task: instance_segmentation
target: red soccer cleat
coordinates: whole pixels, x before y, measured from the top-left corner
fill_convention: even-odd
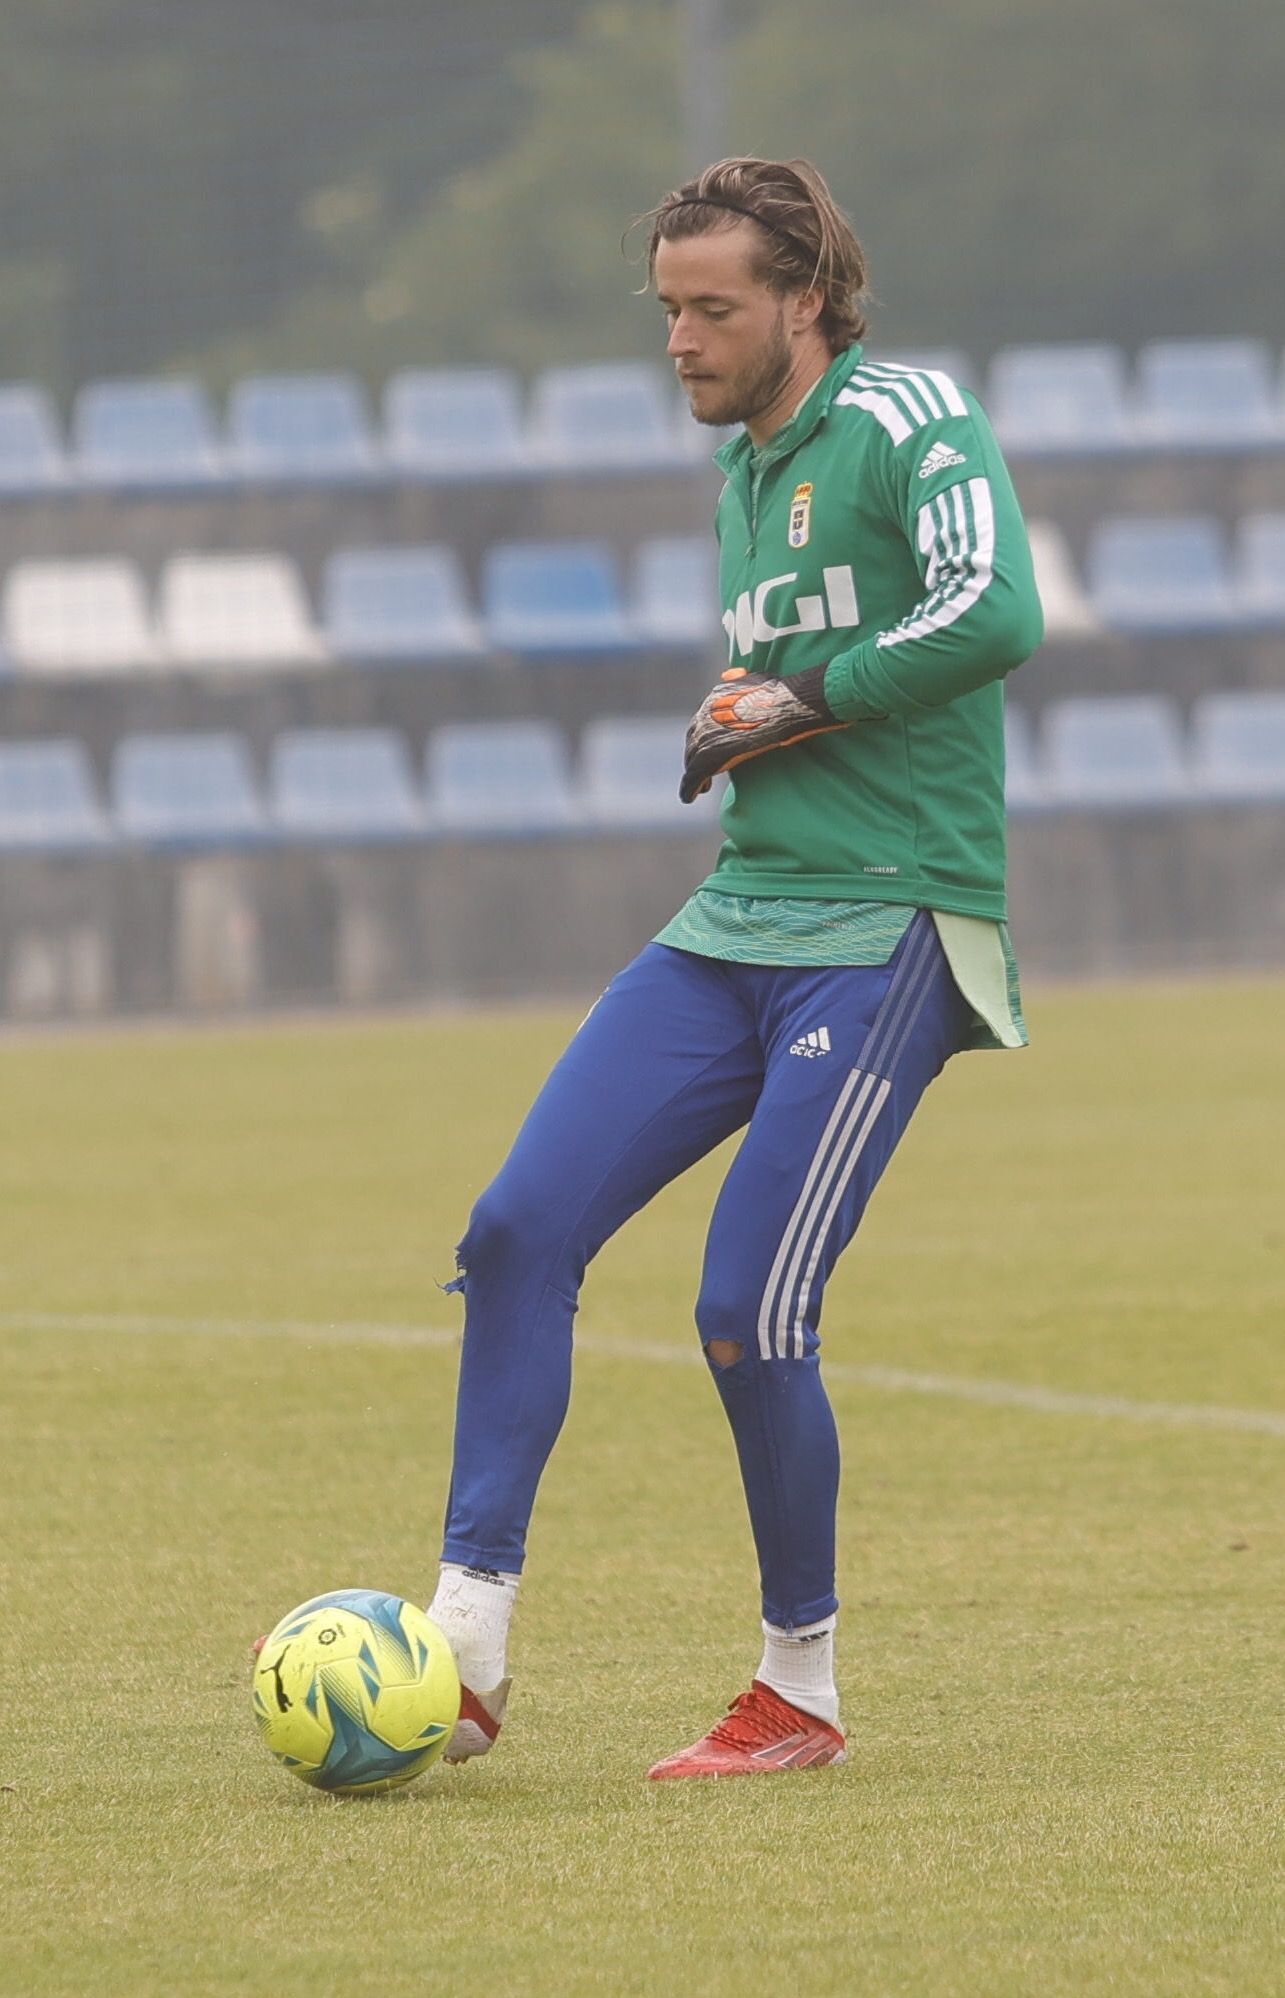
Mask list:
[[[443,1756],[444,1761],[451,1764],[459,1764],[489,1752],[498,1736],[503,1721],[511,1680],[506,1678],[489,1692],[480,1695],[461,1683],[461,1702],[459,1716]]]
[[[844,1734],[826,1722],[791,1705],[757,1678],[748,1692],[736,1697],[727,1715],[701,1740],[651,1768],[649,1778],[658,1780],[780,1772],[842,1763],[846,1759]]]

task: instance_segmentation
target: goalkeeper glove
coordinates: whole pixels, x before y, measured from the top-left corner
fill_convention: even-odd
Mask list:
[[[813,735],[847,726],[834,715],[822,692],[827,665],[822,664],[786,678],[752,674],[742,667],[729,669],[699,707],[687,730],[683,776],[679,793],[681,801],[688,804],[710,787],[713,777],[750,758],[793,744]]]

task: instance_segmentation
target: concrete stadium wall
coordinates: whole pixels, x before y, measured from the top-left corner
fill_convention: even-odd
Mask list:
[[[0,1018],[22,1021],[155,1013],[222,1015],[277,1007],[485,1001],[530,996],[591,996],[662,924],[709,868],[714,848],[708,836],[614,837],[598,835],[537,842],[431,843],[343,849],[295,848],[212,854],[113,853],[92,857],[7,857],[0,873]],[[1186,813],[1019,819],[1012,835],[1012,929],[1026,972],[1071,977],[1156,970],[1285,965],[1285,812],[1231,808]]]

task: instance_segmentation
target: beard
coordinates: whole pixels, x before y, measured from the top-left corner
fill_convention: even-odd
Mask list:
[[[699,408],[692,404],[692,414],[697,422],[711,426],[724,426],[751,421],[778,399],[790,379],[793,360],[781,310],[771,335],[754,362],[724,383],[704,386],[710,398]]]

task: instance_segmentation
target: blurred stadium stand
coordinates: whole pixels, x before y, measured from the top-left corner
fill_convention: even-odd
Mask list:
[[[431,481],[519,475],[529,464],[529,453],[525,435],[521,384],[516,374],[505,370],[476,368],[452,370],[402,370],[386,384],[383,403],[385,452],[390,471]]]
[[[528,445],[536,465],[543,469],[581,473],[597,469],[640,472],[657,467],[671,468],[686,457],[678,438],[679,412],[672,379],[651,363],[552,368],[537,378],[532,391]]]
[[[294,564],[283,556],[177,555],[167,563],[159,584],[158,621],[162,643],[175,665],[261,668],[265,666],[317,665],[327,656]]]
[[[4,643],[15,668],[31,674],[128,672],[158,665],[162,655],[153,627],[141,573],[131,561],[112,560],[80,563],[22,562],[9,571],[3,590]]]
[[[45,741],[0,746],[0,851],[95,849],[110,837],[107,819],[98,801],[88,756],[82,744],[72,741]]]
[[[466,575],[456,551],[448,546],[412,548],[342,549],[331,558],[325,572],[323,618],[326,641],[337,654],[351,659],[423,661],[481,653],[483,646],[482,627],[468,600]]]
[[[0,385],[0,498],[43,496],[62,487],[68,476],[56,405],[47,391],[29,384]]]
[[[489,643],[497,650],[518,652],[527,656],[568,652],[609,652],[632,648],[640,637],[627,611],[615,559],[609,547],[596,541],[556,544],[501,544],[487,552],[483,567],[483,612]]]
[[[1128,399],[1125,356],[1119,349],[1105,344],[1070,344],[1002,349],[992,363],[988,383],[987,407],[1002,445],[1014,457],[1045,454],[1095,455],[1127,451],[1134,441],[1135,427]]]
[[[680,413],[663,367],[616,363],[544,370],[529,383],[507,368],[402,369],[375,399],[348,373],[245,377],[220,404],[190,377],[89,381],[63,416],[37,385],[0,388],[0,526],[7,537],[0,602],[0,838],[8,890],[0,911],[0,1010],[28,1012],[585,988],[653,931],[708,868],[718,839],[714,800],[683,809],[675,796],[686,717],[726,655],[717,602],[712,435]],[[1135,358],[1107,343],[1008,347],[977,375],[1026,503],[1049,639],[1012,681],[1007,727],[1015,934],[1030,968],[1074,971],[1285,958],[1285,439],[1274,354],[1259,342],[1154,341]],[[49,964],[82,964],[88,935],[95,976],[27,977],[33,938]],[[235,960],[235,977],[192,982],[192,952]],[[915,357],[973,379],[959,355]]]
[[[230,463],[239,475],[248,480],[314,487],[332,482],[364,481],[374,477],[379,462],[360,383],[352,375],[316,375],[289,377],[264,376],[236,382],[229,401],[227,446]]]
[[[206,488],[220,475],[224,464],[212,405],[202,386],[193,381],[91,382],[76,397],[72,417],[73,466],[76,483],[110,490],[177,491]]]
[[[1109,807],[1125,810],[1186,804],[1192,789],[1185,761],[1180,724],[1172,705],[1157,697],[1141,696],[1114,700],[1071,699],[1050,709],[1042,728],[1042,785],[1047,801],[1073,807]]]
[[[1104,624],[1123,631],[1217,633],[1236,623],[1241,612],[1233,591],[1224,530],[1216,519],[1136,517],[1107,519],[1094,530],[1088,556],[1089,587],[1092,604]]]
[[[1208,801],[1285,803],[1285,693],[1209,694],[1196,703],[1192,717],[1191,770],[1196,793]]]
[[[425,830],[425,816],[405,742],[392,730],[368,730],[288,732],[279,737],[273,747],[269,806],[273,824],[284,835],[344,840],[362,840],[412,836]]]
[[[537,835],[565,831],[576,822],[577,814],[572,790],[566,744],[560,732],[550,723],[535,721],[524,723],[449,724],[430,738],[425,766],[430,819],[436,830],[447,835]]]
[[[1280,448],[1285,441],[1285,430],[1277,404],[1273,362],[1266,345],[1258,341],[1157,341],[1142,348],[1138,360],[1140,434],[1147,442],[1185,450],[1213,449],[1219,451]]]
[[[233,735],[212,733],[192,736],[129,735],[119,744],[112,760],[111,789],[113,819],[121,839],[176,846],[231,844],[261,837],[267,829],[264,810],[256,791],[245,745]]]

